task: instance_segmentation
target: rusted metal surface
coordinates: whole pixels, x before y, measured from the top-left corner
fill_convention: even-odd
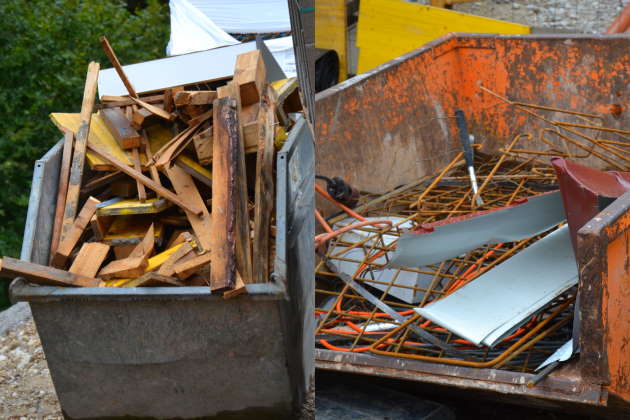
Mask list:
[[[621,35],[607,36],[579,36],[533,35],[529,36],[449,35],[318,94],[316,98],[317,116],[316,126],[318,174],[340,176],[359,189],[381,193],[435,171],[448,163],[459,150],[455,114],[455,109],[461,109],[466,113],[470,132],[485,152],[493,152],[508,139],[519,133],[538,133],[546,126],[544,122],[515,111],[512,107],[480,88],[485,87],[510,100],[604,115],[602,126],[623,129],[629,127],[628,99],[630,91],[630,73],[626,64],[630,58],[630,37]],[[580,118],[551,111],[550,118],[579,123]],[[593,158],[587,163],[602,168],[603,163]]]
[[[578,233],[579,255],[579,262],[581,273],[580,287],[583,303],[581,310],[583,333],[580,338],[581,354],[580,361],[583,378],[607,385],[608,391],[630,406],[630,357],[628,357],[628,346],[630,342],[630,267],[630,192],[627,192],[585,225]]]
[[[363,354],[352,354],[320,350],[316,350],[316,365],[317,369],[333,370],[377,376],[425,382],[435,384],[451,386],[459,388],[492,391],[503,394],[514,394],[548,399],[563,402],[581,403],[598,406],[602,404],[601,399],[601,386],[583,384],[578,377],[569,375],[564,376],[555,374],[544,381],[534,388],[528,388],[525,383],[535,375],[526,373],[516,373],[491,369],[480,369],[455,366],[447,366],[419,361],[407,360],[399,360],[375,355]]]

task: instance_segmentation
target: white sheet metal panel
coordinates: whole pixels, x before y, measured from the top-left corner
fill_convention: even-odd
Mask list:
[[[244,43],[149,61],[123,66],[124,71],[133,86],[138,93],[149,92],[177,86],[227,78],[233,75],[237,55],[256,49],[256,42]],[[99,71],[98,86],[99,98],[105,95],[128,95],[127,91],[115,70],[110,68]]]
[[[478,345],[493,346],[507,334],[558,296],[578,282],[577,266],[571,244],[568,226],[564,225],[501,264],[492,269],[448,296],[416,310],[422,316],[464,338]]]
[[[511,207],[491,212],[450,224],[436,226],[434,232],[425,234],[409,233],[401,235],[389,267],[414,267],[438,263],[463,254],[487,244],[518,241],[545,232],[565,219],[565,215],[561,196],[559,190],[529,198],[525,203]]]

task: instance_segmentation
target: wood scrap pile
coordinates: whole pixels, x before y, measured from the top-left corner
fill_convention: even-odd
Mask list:
[[[293,123],[290,113],[301,111],[296,79],[287,79],[268,84],[262,52],[255,50],[237,56],[233,78],[190,86],[169,87],[161,91],[137,94],[104,36],[100,42],[128,92],[128,96],[102,96],[100,104],[95,104],[99,63],[89,64],[80,114],[52,113],[51,120],[65,133],[49,265],[45,266],[7,257],[1,260],[0,276],[22,277],[33,283],[45,285],[95,287],[183,286],[209,286],[212,291],[233,296],[245,291],[245,284],[269,281],[273,261],[275,152],[282,144]]]

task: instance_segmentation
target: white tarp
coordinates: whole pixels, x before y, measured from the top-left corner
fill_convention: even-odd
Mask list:
[[[208,14],[200,11],[196,5],[212,3],[213,7],[231,13],[234,20],[242,21],[242,28],[249,27],[246,32],[251,33],[258,32],[253,29],[268,27],[263,32],[276,32],[289,29],[287,5],[286,0],[280,1],[230,1],[170,0],[171,28],[171,35],[166,52],[169,56],[186,54],[238,43],[238,41],[231,36],[211,19]],[[287,77],[296,77],[296,67],[292,42],[292,38],[290,36],[265,41],[266,45]],[[275,15],[276,11],[279,15],[278,20],[285,12],[288,26],[277,26],[278,30],[274,29],[267,23],[272,21],[264,19],[269,13]],[[260,26],[246,26],[255,21],[251,11],[256,9],[260,19]],[[284,5],[284,13],[278,6],[279,2]],[[228,16],[219,14],[218,16]]]
[[[171,33],[166,51],[167,55],[177,55],[220,47],[238,43],[238,41],[220,28],[204,14],[199,12],[188,0],[170,0],[170,9]]]
[[[229,33],[245,34],[254,33],[269,33],[290,31],[290,21],[287,0],[188,0],[194,6],[216,24],[220,28]]]

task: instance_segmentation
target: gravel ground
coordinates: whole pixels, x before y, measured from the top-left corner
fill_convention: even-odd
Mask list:
[[[33,320],[29,319],[0,335],[0,419],[45,419],[50,420],[63,419],[50,376],[39,338]]]
[[[603,33],[629,0],[478,0],[473,2],[455,5],[454,10],[532,26],[535,30],[542,29],[547,32],[551,29],[563,32],[592,33]]]

